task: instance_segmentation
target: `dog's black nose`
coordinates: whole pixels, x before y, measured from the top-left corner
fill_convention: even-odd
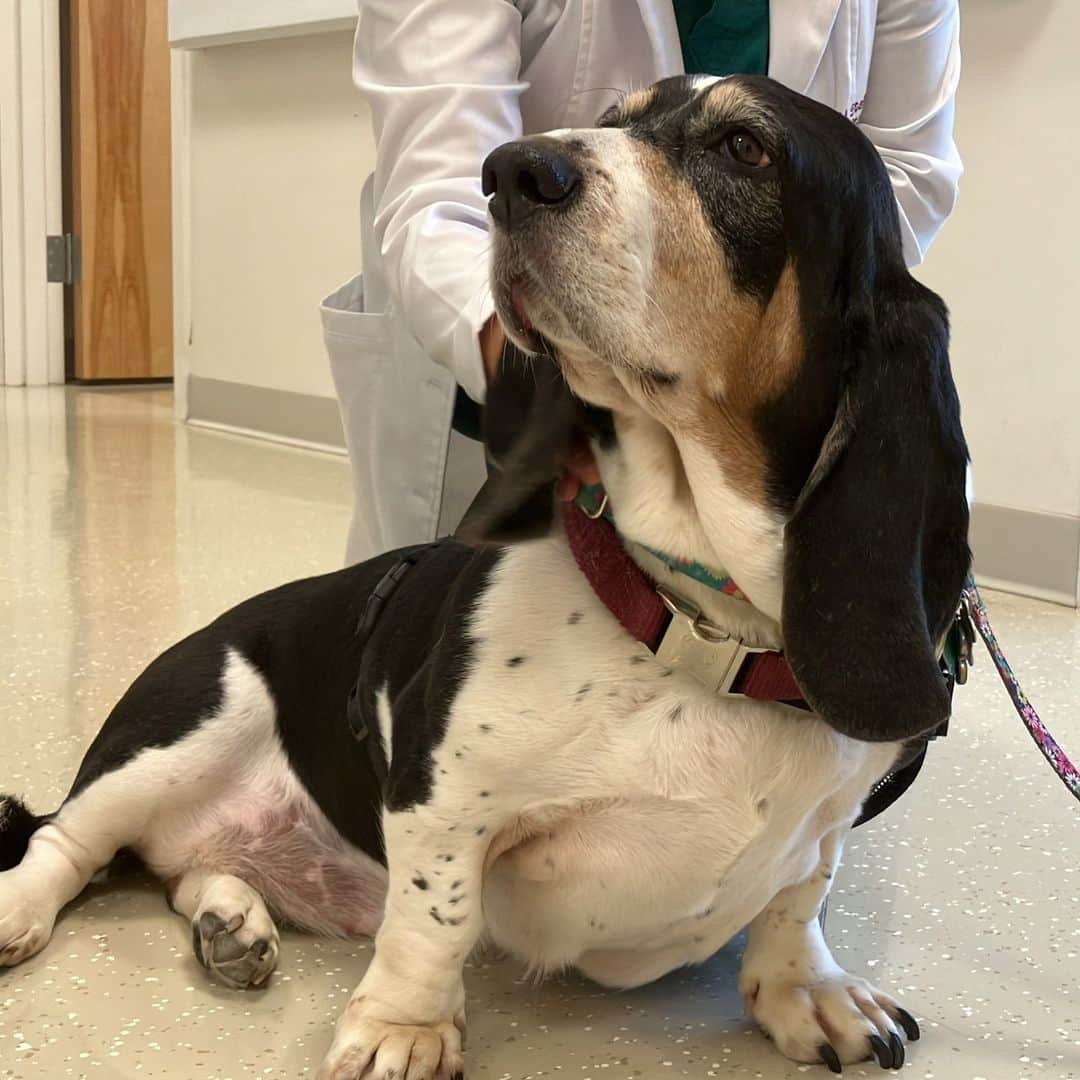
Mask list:
[[[554,138],[534,137],[503,144],[488,156],[482,167],[482,189],[484,194],[491,196],[490,207],[493,218],[504,229],[519,224],[539,209],[566,206],[579,190],[581,173]]]

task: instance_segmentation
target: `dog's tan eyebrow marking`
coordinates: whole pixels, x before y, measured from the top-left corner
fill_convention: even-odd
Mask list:
[[[723,124],[747,125],[766,132],[775,127],[771,116],[761,103],[748,89],[737,82],[725,80],[717,83],[703,94],[702,107],[696,116],[687,124],[687,135],[692,136],[705,134],[711,129]]]
[[[622,98],[612,113],[612,126],[624,126],[643,116],[652,106],[655,102],[657,97],[657,91],[655,87],[648,88],[631,93]]]
[[[716,84],[704,94],[702,111],[707,113],[724,115],[728,113],[752,106],[754,102],[751,96],[744,87],[736,82],[725,81]]]

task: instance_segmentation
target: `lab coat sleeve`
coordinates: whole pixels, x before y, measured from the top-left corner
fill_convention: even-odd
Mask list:
[[[477,334],[494,311],[488,283],[490,236],[480,174],[484,158],[494,147],[521,134],[521,15],[509,0],[361,0],[354,56],[354,81],[371,107],[377,147],[374,186],[376,240],[380,247],[390,296],[405,324],[428,356],[449,369],[471,398],[482,402],[486,385]]]
[[[953,138],[955,94],[960,72],[958,0],[880,0],[866,97],[858,124],[878,149],[889,171],[899,208],[905,258],[910,267],[918,264],[955,204],[962,165]]]

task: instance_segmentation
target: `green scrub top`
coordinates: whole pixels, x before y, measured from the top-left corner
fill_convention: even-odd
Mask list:
[[[769,0],[674,0],[674,7],[686,73],[691,74],[725,75],[740,74],[767,74],[769,51]]]

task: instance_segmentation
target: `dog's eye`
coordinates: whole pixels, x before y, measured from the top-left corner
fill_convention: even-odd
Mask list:
[[[771,160],[760,142],[752,135],[744,130],[737,130],[727,133],[719,144],[714,144],[713,149],[726,154],[736,161],[746,166],[756,168],[765,168],[771,164]]]

